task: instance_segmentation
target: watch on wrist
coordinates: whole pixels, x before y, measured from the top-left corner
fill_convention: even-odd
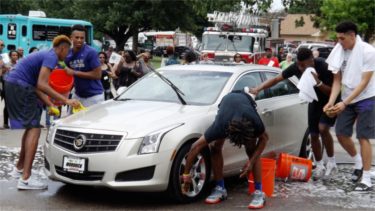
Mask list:
[[[319,87],[323,85],[323,82],[321,81],[315,85],[315,87]]]

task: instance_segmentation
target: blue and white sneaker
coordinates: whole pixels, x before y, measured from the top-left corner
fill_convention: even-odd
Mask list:
[[[224,200],[227,199],[227,193],[226,189],[219,186],[216,186],[210,195],[206,198],[205,203],[210,204],[214,204],[219,203]]]
[[[253,194],[253,198],[251,202],[249,203],[248,208],[251,209],[260,209],[264,207],[266,200],[265,201],[265,196],[264,192],[260,191],[261,190],[256,190]]]

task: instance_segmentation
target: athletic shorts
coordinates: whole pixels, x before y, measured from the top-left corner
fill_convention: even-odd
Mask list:
[[[5,81],[6,102],[6,106],[8,110],[11,129],[17,129],[40,128],[40,121],[42,113],[42,104],[39,99],[35,91],[35,87],[27,85],[21,85]]]
[[[360,138],[371,139],[375,139],[375,97],[371,97],[346,106],[343,112],[339,114],[337,118],[336,129],[336,135],[340,135],[344,136],[351,137],[353,133],[353,126],[355,121],[357,121],[356,126],[356,136],[359,140]]]
[[[324,124],[331,127],[335,124],[336,117],[331,118],[326,115],[324,111],[323,113],[323,108],[325,104],[324,102],[312,101],[314,102],[309,103],[308,106],[308,125],[310,134],[319,134],[319,124]]]

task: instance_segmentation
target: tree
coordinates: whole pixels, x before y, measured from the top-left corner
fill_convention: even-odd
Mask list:
[[[48,17],[78,19],[88,20],[93,23],[95,32],[100,32],[108,35],[114,39],[118,50],[122,49],[129,37],[133,36],[133,50],[137,45],[137,41],[138,33],[147,30],[174,30],[178,28],[182,31],[187,31],[192,32],[196,35],[201,35],[204,27],[209,25],[206,18],[207,13],[215,10],[224,11],[239,11],[245,4],[250,13],[260,14],[266,11],[270,7],[273,0],[180,0],[176,1],[160,0],[97,0],[93,1],[89,0],[20,0],[6,1],[0,0],[0,12],[7,11],[10,13],[20,13],[24,14],[29,10],[41,10],[45,11]]]
[[[328,31],[334,32],[337,24],[338,23],[345,20],[350,20],[357,24],[359,31],[363,36],[364,40],[368,42],[375,32],[375,0],[324,0],[321,9],[322,15],[319,19],[322,27]]]

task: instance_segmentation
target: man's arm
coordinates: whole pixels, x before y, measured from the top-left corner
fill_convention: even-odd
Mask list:
[[[267,132],[264,132],[258,137],[259,139],[258,143],[256,147],[256,150],[251,149],[252,144],[245,144],[245,148],[247,155],[249,159],[245,166],[242,170],[243,170],[240,176],[241,177],[247,176],[250,171],[252,171],[254,165],[256,160],[260,157],[265,148],[269,138]]]
[[[339,113],[343,111],[347,105],[349,105],[353,99],[354,99],[361,94],[364,89],[366,88],[372,77],[374,72],[373,71],[369,71],[367,72],[363,72],[362,75],[361,81],[358,85],[348,97],[341,102],[337,103],[334,107],[334,111],[335,113]]]
[[[68,74],[71,75],[73,75],[82,78],[96,80],[100,80],[102,75],[101,65],[96,68],[86,72],[80,71],[76,71],[68,67],[65,68]]]
[[[186,162],[184,170],[184,174],[189,174],[193,164],[193,162],[196,157],[201,151],[202,149],[208,145],[208,144],[204,136],[202,135],[197,141],[193,143],[190,150],[187,155]]]
[[[263,90],[273,86],[281,81],[285,80],[284,79],[282,75],[283,74],[279,74],[279,75],[273,78],[269,79],[261,84],[257,87],[253,88],[250,89],[250,93],[257,95],[259,92]]]
[[[333,82],[331,90],[330,97],[328,103],[324,106],[323,111],[325,112],[329,110],[333,107],[338,96],[341,90],[341,77],[342,79],[341,71],[340,71],[335,74],[333,74]]]
[[[315,80],[317,85],[316,86],[321,92],[327,96],[330,96],[331,91],[331,87],[323,83],[323,81],[319,79],[317,74],[313,72],[310,73],[313,75],[313,76]]]

